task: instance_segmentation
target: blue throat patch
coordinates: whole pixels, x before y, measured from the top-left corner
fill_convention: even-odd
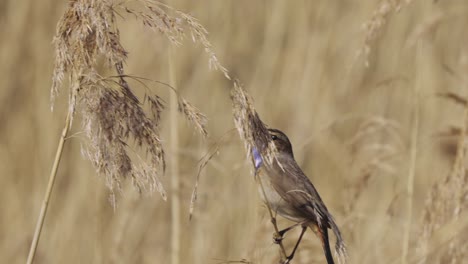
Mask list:
[[[261,165],[262,165],[263,161],[261,156],[257,149],[254,147],[253,147],[252,151],[254,159],[255,167],[256,170],[258,170]]]

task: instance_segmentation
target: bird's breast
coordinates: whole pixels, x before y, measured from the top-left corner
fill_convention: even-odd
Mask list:
[[[278,214],[292,221],[299,222],[305,220],[302,214],[298,213],[297,209],[292,206],[289,202],[284,199],[274,187],[269,177],[265,173],[264,171],[260,170],[257,174],[258,187],[258,191],[264,203],[270,206],[272,211],[274,215]]]

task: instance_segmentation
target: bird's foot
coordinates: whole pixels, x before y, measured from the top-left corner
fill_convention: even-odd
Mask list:
[[[283,263],[284,264],[289,264],[291,261],[293,257],[294,256],[291,256],[287,257]]]
[[[276,244],[280,244],[283,239],[283,234],[276,232],[273,235],[273,242]]]

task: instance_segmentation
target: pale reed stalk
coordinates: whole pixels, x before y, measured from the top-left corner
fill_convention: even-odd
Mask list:
[[[30,250],[28,255],[27,264],[33,263],[36,253],[37,247],[40,237],[43,225],[47,211],[49,202],[55,181],[57,172],[60,162],[62,155],[64,144],[67,138],[68,133],[70,129],[71,123],[71,112],[68,112],[64,128],[63,128],[56,154],[52,169],[49,178],[48,184],[42,205],[38,220],[37,221],[34,235],[33,239],[31,243]]]
[[[412,220],[413,202],[414,178],[415,178],[417,158],[418,152],[418,137],[419,133],[420,113],[420,94],[421,78],[422,77],[418,76],[414,88],[412,95],[413,99],[413,111],[412,122],[411,135],[410,158],[409,169],[407,181],[406,211],[407,222],[403,234],[402,252],[402,256],[401,263],[406,264],[408,256],[411,227]],[[421,41],[418,42],[419,47],[417,56],[421,59]]]
[[[178,113],[178,99],[177,94],[171,92],[170,99],[170,134],[171,132],[170,141],[170,146],[173,154],[171,164],[171,217],[172,221],[171,230],[171,264],[180,264],[180,206],[179,188],[180,184],[179,173],[179,161],[177,151],[179,148],[179,139],[178,134],[179,130],[177,117]],[[177,89],[176,78],[174,51],[172,46],[170,45],[168,59],[170,84],[175,89]]]
[[[257,181],[257,184],[259,184],[261,188],[262,194],[265,198],[266,203],[267,207],[271,220],[272,225],[274,226],[275,234],[274,233],[275,238],[280,236],[279,235],[279,230],[277,224],[276,219],[271,208],[270,202],[268,200],[264,189],[263,182],[260,175],[256,173],[255,177]],[[279,240],[278,244],[280,248],[280,252],[281,256],[282,259],[286,259],[288,257],[285,250],[284,246],[281,240]]]

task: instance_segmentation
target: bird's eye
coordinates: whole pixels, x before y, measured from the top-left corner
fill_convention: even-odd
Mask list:
[[[271,135],[271,139],[273,140],[277,140],[279,138],[275,135]]]

